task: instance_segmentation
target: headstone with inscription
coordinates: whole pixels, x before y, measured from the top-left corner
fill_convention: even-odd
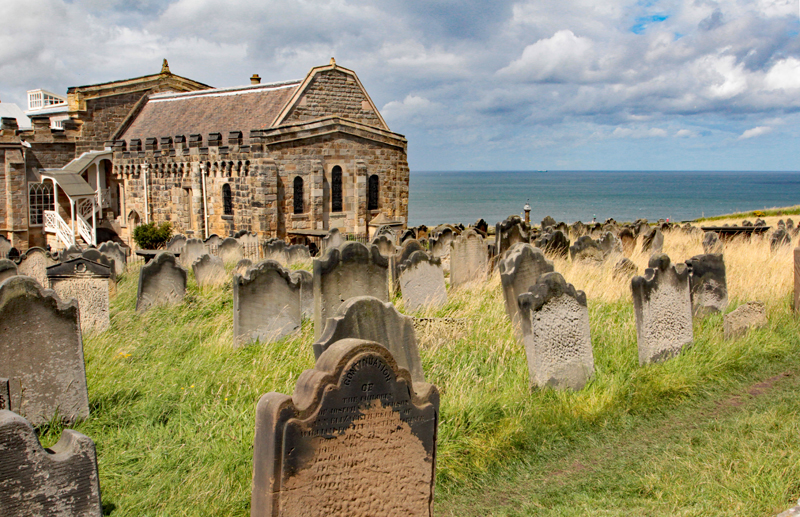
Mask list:
[[[284,268],[277,261],[265,260],[248,269],[244,275],[235,275],[233,280],[234,340],[235,345],[242,345],[258,340],[262,343],[270,343],[276,341],[300,328],[302,317],[300,302],[300,284],[298,279],[292,278],[290,271]]]
[[[291,265],[300,262],[309,262],[311,259],[311,254],[308,246],[301,244],[294,244],[286,247],[286,257],[287,265]]]
[[[2,455],[0,466],[0,515],[9,517],[20,516],[62,516],[99,517],[103,515],[95,446],[90,438],[80,433],[67,429],[62,431],[59,441],[47,449],[43,448],[34,429],[26,419],[11,411],[0,410],[0,451]]]
[[[174,304],[182,302],[185,295],[187,276],[187,271],[178,264],[175,256],[167,251],[158,254],[155,258],[141,268],[138,286],[136,310],[143,311],[157,305],[166,304]]]
[[[244,257],[242,244],[234,238],[228,237],[222,241],[219,247],[219,256],[225,264],[235,264]]]
[[[554,271],[553,262],[545,258],[541,250],[526,243],[518,243],[509,250],[499,263],[499,269],[507,313],[517,334],[521,336],[520,320],[518,302],[519,295],[527,292],[530,286],[534,285],[542,274]]]
[[[81,328],[84,332],[91,329],[99,331],[105,331],[110,326],[109,299],[111,290],[112,274],[111,267],[89,260],[83,257],[77,257],[49,267],[47,273],[49,284],[62,300],[76,299],[78,302]]]
[[[434,385],[413,383],[408,371],[400,367],[387,349],[377,343],[352,338],[336,342],[320,356],[313,370],[306,370],[299,378],[293,396],[273,392],[262,396],[257,407],[254,447],[251,517],[318,517],[339,515],[353,517],[388,516],[432,516],[435,469],[437,424],[439,417],[439,393]]]
[[[171,238],[166,247],[166,250],[172,253],[181,254],[185,245],[187,241],[187,237],[182,234],[176,234]]]
[[[468,229],[451,242],[450,261],[450,286],[454,288],[474,281],[481,282],[486,280],[488,269],[488,254],[484,239],[474,230]]]

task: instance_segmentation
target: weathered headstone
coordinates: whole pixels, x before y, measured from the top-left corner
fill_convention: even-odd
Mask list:
[[[102,253],[98,250],[94,248],[90,248],[83,251],[80,257],[81,257],[109,268],[111,274],[110,278],[116,283],[116,268],[114,259]]]
[[[243,249],[241,244],[235,238],[228,237],[222,241],[219,247],[219,256],[225,264],[234,264],[243,258]]]
[[[566,257],[569,251],[570,245],[570,241],[562,231],[558,230],[553,230],[552,232],[544,234],[535,241],[536,247],[543,250],[546,253],[553,256]]]
[[[709,254],[721,254],[723,251],[723,245],[716,232],[705,232],[703,238],[703,242],[702,242],[704,253]]]
[[[22,415],[37,426],[48,422],[57,415],[65,422],[70,423],[89,416],[89,409],[82,341],[78,316],[78,304],[74,301],[62,302],[54,291],[42,288],[35,280],[26,276],[15,276],[0,283],[0,371],[0,377],[9,379],[12,410]]]
[[[347,338],[334,344],[319,357],[313,370],[306,370],[299,378],[292,397],[275,392],[263,395],[257,406],[251,508],[251,517],[288,517],[345,515],[355,517],[384,516],[431,516],[435,475],[436,439],[439,414],[439,393],[434,385],[416,386],[408,371],[399,367],[389,351],[377,343]]]
[[[311,259],[311,254],[308,246],[300,244],[290,245],[291,246],[286,247],[286,257],[287,265],[291,265],[300,262],[309,262]]]
[[[531,386],[578,390],[582,389],[594,373],[594,367],[587,301],[583,291],[576,291],[573,285],[567,283],[558,272],[544,273],[528,292],[521,294],[518,299],[523,340],[526,352]]]
[[[243,275],[249,268],[253,266],[253,262],[249,259],[245,258],[238,261],[233,271],[233,275],[238,274]]]
[[[587,234],[588,230],[587,226],[581,221],[575,221],[570,227],[570,233],[573,240],[577,240],[578,238]]]
[[[632,254],[635,249],[636,240],[636,236],[633,229],[625,227],[621,229],[618,236],[622,245],[623,251],[626,255]]]
[[[627,257],[623,257],[616,263],[613,269],[612,274],[614,278],[629,278],[633,276],[638,274],[638,269],[636,265]]]
[[[396,248],[393,242],[388,236],[384,235],[379,235],[372,240],[370,244],[377,246],[380,253],[387,257],[394,255],[396,251]]]
[[[725,339],[733,339],[746,333],[751,328],[761,328],[767,324],[765,303],[761,302],[751,301],[740,306],[723,317],[723,333]]]
[[[321,239],[322,248],[321,249],[323,253],[330,249],[337,249],[345,242],[338,228],[334,228],[329,230],[328,234]]]
[[[417,235],[414,229],[408,228],[402,232],[398,241],[401,244],[407,240],[412,239],[416,239]]]
[[[73,244],[64,250],[63,249],[59,255],[59,261],[65,261],[78,256],[82,255],[83,251],[78,245]]]
[[[225,266],[222,258],[205,254],[197,258],[192,264],[192,268],[198,287],[202,289],[209,287],[215,287],[223,285],[230,280],[225,270]]]
[[[598,241],[598,245],[602,252],[603,252],[604,260],[619,255],[623,253],[623,247],[620,239],[615,236],[612,232],[607,231]]]
[[[109,308],[109,298],[111,290],[112,272],[111,267],[87,259],[83,257],[77,257],[47,268],[47,275],[49,284],[62,300],[76,299],[78,303],[81,327],[82,331],[92,330],[103,331],[110,326]]]
[[[10,241],[4,236],[0,234],[0,258],[7,258],[8,253],[12,246]]]
[[[430,257],[425,251],[415,251],[408,260],[399,265],[399,279],[401,292],[406,310],[415,311],[424,307],[439,307],[447,303],[447,295],[441,259]]]
[[[557,224],[554,218],[548,215],[549,216],[545,216],[541,222],[541,228],[543,231],[547,228],[549,227],[553,227]]]
[[[693,312],[695,316],[703,317],[709,314],[724,311],[728,304],[728,297],[725,266],[722,254],[705,254],[692,257],[687,263],[691,269],[690,281]]]
[[[791,244],[791,239],[789,235],[784,228],[778,228],[772,235],[770,241],[771,250],[776,251],[782,247]]]
[[[260,257],[260,247],[257,234],[249,231],[240,231],[235,235],[235,239],[240,243],[244,257],[257,262]]]
[[[552,261],[546,259],[541,250],[526,243],[518,243],[509,250],[499,263],[499,269],[507,313],[516,332],[521,336],[518,302],[519,295],[527,292],[530,286],[534,285],[542,274],[555,271]]]
[[[20,275],[25,275],[35,279],[42,287],[48,287],[47,271],[47,267],[54,265],[58,263],[55,259],[51,257],[49,253],[41,248],[35,247],[29,249],[25,254],[21,256],[20,261],[17,268]]]
[[[312,318],[314,311],[314,301],[313,276],[309,271],[302,270],[291,271],[292,278],[297,280],[300,285],[300,302],[302,317],[305,318]]]
[[[186,268],[190,268],[196,259],[205,254],[211,254],[209,248],[199,239],[191,238],[186,241],[180,257],[181,264]]]
[[[449,256],[450,248],[450,243],[455,239],[455,234],[451,228],[444,228],[441,232],[437,233],[434,237],[430,239],[430,248],[432,256],[436,258],[443,258]]]
[[[689,270],[685,264],[672,265],[668,256],[663,253],[652,256],[644,276],[635,276],[631,282],[637,331],[637,336],[640,364],[663,361],[679,353],[683,348],[692,344],[693,338],[691,298],[689,283]]]
[[[408,370],[414,383],[423,383],[425,379],[415,332],[413,318],[403,315],[389,302],[383,302],[373,297],[364,296],[352,298],[341,304],[334,316],[328,319],[321,337],[313,346],[315,358],[319,358],[326,349],[336,342],[343,339],[354,338],[377,342],[388,349],[400,367]]]
[[[177,254],[181,254],[185,245],[187,241],[187,237],[182,234],[176,234],[171,238],[166,247],[166,251]]]
[[[10,410],[11,406],[10,387],[9,383],[9,379],[5,378],[0,378],[0,410]]]
[[[595,262],[599,263],[605,261],[605,254],[600,248],[598,242],[588,235],[585,235],[578,238],[574,244],[569,249],[572,262]]]
[[[219,256],[220,247],[223,241],[221,237],[215,234],[212,234],[203,241],[207,248],[207,253]]]
[[[18,275],[18,269],[16,264],[12,261],[4,258],[0,258],[0,283],[7,278]]]
[[[265,260],[273,260],[287,266],[288,262],[286,252],[286,244],[284,240],[280,239],[271,239],[264,244],[264,252]]]
[[[388,258],[391,288],[392,292],[396,292],[400,290],[399,279],[399,264],[408,260],[413,253],[420,250],[424,251],[425,249],[421,243],[414,239],[404,241],[397,252]]]
[[[43,448],[34,429],[26,419],[11,411],[0,410],[0,449],[2,456],[0,472],[0,515],[9,517],[20,516],[64,516],[99,517],[103,515],[95,446],[92,440],[83,434],[67,429],[62,431],[61,437],[57,443],[48,449]]]
[[[125,271],[127,262],[127,256],[125,251],[118,243],[111,241],[106,241],[99,246],[98,251],[110,259],[114,259],[115,275],[120,275]]]
[[[451,242],[450,261],[450,284],[452,289],[473,281],[484,282],[488,272],[488,258],[487,249],[483,238],[475,231],[470,229],[464,232]]]
[[[315,338],[320,336],[326,319],[333,315],[341,303],[352,297],[361,296],[372,296],[384,301],[388,301],[388,262],[374,246],[368,248],[360,243],[352,241],[344,243],[341,247],[328,250],[323,258],[314,260],[313,265],[314,297],[314,320]]]
[[[234,344],[241,345],[258,340],[262,343],[270,343],[276,341],[300,328],[302,317],[300,302],[300,283],[290,275],[290,271],[284,268],[277,261],[265,260],[252,267],[243,275],[235,275],[233,283],[234,317]]]
[[[141,268],[138,285],[136,311],[143,311],[160,304],[173,304],[182,302],[185,295],[187,276],[187,271],[178,264],[174,255],[168,252],[158,253],[155,258]]]
[[[496,255],[500,256],[515,244],[520,243],[530,243],[530,226],[524,222],[520,217],[515,215],[507,218],[504,221],[496,223],[495,242]]]
[[[662,254],[664,240],[663,233],[657,228],[652,228],[648,233],[644,235],[642,243],[642,252],[649,252],[652,254]]]

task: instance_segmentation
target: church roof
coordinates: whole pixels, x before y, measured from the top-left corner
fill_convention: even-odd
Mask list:
[[[198,134],[202,134],[205,140],[210,132],[221,133],[224,139],[229,131],[242,131],[245,136],[251,129],[266,129],[272,127],[273,122],[289,100],[295,93],[302,81],[298,80],[286,82],[204,90],[185,93],[163,93],[150,95],[146,103],[136,118],[119,138],[126,140],[139,139],[143,141],[149,137],[156,137]]]

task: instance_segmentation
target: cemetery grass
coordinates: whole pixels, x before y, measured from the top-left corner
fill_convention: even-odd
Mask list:
[[[768,239],[728,243],[725,255],[732,308],[753,299],[766,301],[770,325],[729,343],[722,340],[722,316],[714,315],[696,323],[694,346],[667,363],[638,367],[635,326],[628,280],[611,278],[613,262],[602,266],[582,266],[554,258],[556,270],[588,295],[596,374],[580,393],[530,390],[524,349],[518,345],[505,315],[498,276],[451,293],[447,305],[415,315],[450,319],[446,324],[433,322],[417,332],[426,379],[441,388],[441,406],[437,458],[436,513],[442,515],[582,515],[587,511],[603,515],[763,515],[791,504],[800,494],[800,442],[795,374],[800,371],[800,326],[791,313],[791,246],[770,254]],[[272,391],[291,393],[301,372],[313,366],[313,327],[307,320],[298,334],[274,344],[232,348],[232,292],[230,286],[199,292],[191,274],[185,303],[137,314],[134,310],[138,273],[135,267],[121,277],[111,305],[111,327],[106,333],[83,335],[91,417],[71,427],[91,437],[96,443],[105,513],[117,516],[248,515],[249,509],[255,405],[262,394]],[[678,262],[702,252],[701,237],[672,232],[665,235],[665,252]],[[785,371],[794,375],[775,382],[776,389],[751,401],[744,387]],[[60,436],[61,426],[54,424],[41,429],[44,446],[52,445]],[[643,270],[648,258],[636,251],[631,258]],[[741,405],[727,403],[740,396]]]

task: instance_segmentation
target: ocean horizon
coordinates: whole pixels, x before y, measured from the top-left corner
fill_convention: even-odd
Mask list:
[[[526,201],[531,205],[531,221],[537,224],[547,215],[564,222],[604,220],[611,217],[620,222],[645,218],[652,221],[663,218],[672,221],[684,221],[724,214],[800,204],[800,171],[563,171],[411,171],[409,190],[409,226],[462,223],[468,225],[483,217],[491,226],[511,215],[521,214]]]

